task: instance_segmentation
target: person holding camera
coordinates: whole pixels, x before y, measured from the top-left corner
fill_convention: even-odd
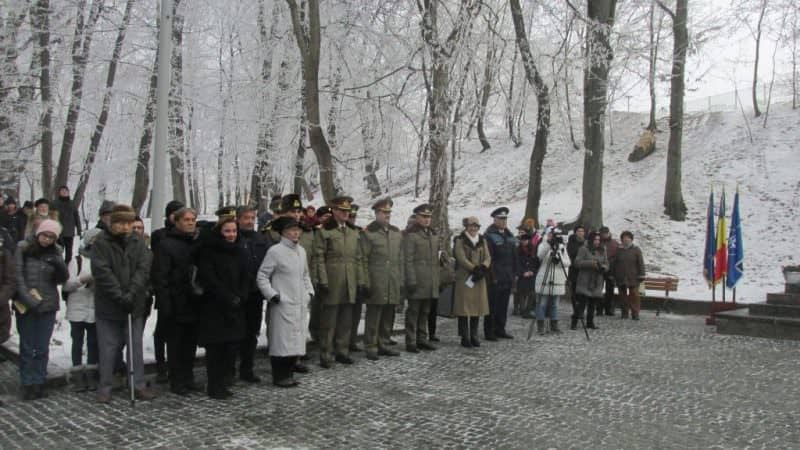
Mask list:
[[[197,344],[206,349],[207,395],[213,399],[225,399],[234,395],[227,389],[231,383],[230,374],[234,373],[238,346],[245,334],[245,319],[244,304],[250,291],[252,276],[248,269],[249,257],[245,249],[237,243],[238,231],[235,215],[222,215],[207,236],[200,236],[200,247],[193,257],[193,262],[197,267],[196,279],[203,293],[195,291],[195,295],[200,294],[197,308]]]
[[[571,320],[570,329],[575,330],[578,322],[583,316],[586,309],[586,328],[597,329],[594,322],[595,308],[600,315],[602,311],[601,302],[603,298],[604,276],[608,271],[609,265],[605,249],[602,245],[600,233],[591,233],[587,241],[587,245],[580,248],[577,254],[574,266],[578,272],[576,281],[575,306]]]
[[[455,290],[453,308],[453,313],[458,319],[458,331],[461,338],[461,345],[465,347],[479,347],[478,332],[479,317],[489,315],[489,308],[486,281],[486,277],[492,262],[487,242],[479,232],[480,224],[476,217],[468,217],[461,221],[466,230],[454,239],[454,253],[456,261]]]
[[[620,237],[621,245],[614,260],[613,269],[614,281],[618,288],[622,306],[622,319],[627,319],[630,310],[630,317],[634,320],[639,320],[640,300],[638,287],[645,277],[645,271],[642,253],[639,247],[635,246],[633,242],[634,237],[632,232],[626,230],[622,232]]]
[[[545,320],[548,319],[551,333],[557,334],[561,332],[558,327],[558,304],[560,297],[566,293],[567,274],[566,270],[570,267],[571,262],[560,230],[550,228],[546,233],[545,241],[540,243],[537,256],[542,263],[536,277],[535,287],[537,294],[536,308],[537,330],[539,335],[545,335]]]

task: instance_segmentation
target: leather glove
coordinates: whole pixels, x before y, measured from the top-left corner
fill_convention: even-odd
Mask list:
[[[362,285],[357,287],[357,296],[361,299],[368,298],[370,295],[370,289],[366,286]]]
[[[120,303],[121,308],[127,313],[132,313],[135,307],[135,304],[132,297],[128,294],[126,294],[121,298]]]
[[[278,294],[276,294],[270,298],[269,301],[270,304],[276,304],[280,303],[280,295]]]
[[[238,296],[234,296],[231,300],[231,305],[235,308],[236,308],[240,307],[242,302],[240,297]]]
[[[321,284],[317,286],[316,290],[316,294],[323,298],[327,297],[329,293],[329,289],[327,284]]]

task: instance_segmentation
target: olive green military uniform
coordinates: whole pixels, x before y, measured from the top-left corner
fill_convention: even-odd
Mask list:
[[[440,245],[438,235],[430,228],[424,228],[418,225],[413,225],[407,232],[403,240],[403,252],[405,281],[408,303],[406,311],[405,330],[405,340],[407,349],[413,351],[418,346],[428,345],[428,333],[427,329],[428,317],[432,300],[439,297],[439,277],[440,273],[439,258]]]
[[[373,221],[363,232],[362,251],[369,281],[369,296],[363,300],[367,304],[365,322],[365,349],[368,355],[374,355],[379,353],[387,353],[385,346],[389,339],[393,329],[394,307],[402,301],[401,289],[404,278],[404,267],[402,257],[402,235],[399,229],[391,225],[385,226]]]
[[[314,275],[316,279],[321,306],[320,323],[320,358],[323,365],[330,364],[334,349],[337,356],[348,357],[352,320],[352,306],[355,302],[359,286],[365,286],[366,280],[360,250],[360,232],[353,225],[340,224],[332,218],[314,233],[313,255]]]

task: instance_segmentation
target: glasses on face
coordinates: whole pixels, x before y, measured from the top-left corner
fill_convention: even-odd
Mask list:
[[[57,237],[54,235],[50,233],[46,233],[42,232],[44,233],[39,234],[39,239],[41,239],[43,238],[49,241],[53,241],[57,240]]]

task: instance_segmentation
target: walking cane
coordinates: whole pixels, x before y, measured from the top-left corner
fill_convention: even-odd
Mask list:
[[[135,406],[134,375],[133,350],[132,348],[133,344],[132,321],[132,313],[129,313],[127,318],[128,320],[128,364],[128,376],[130,392],[130,403],[133,408]]]

